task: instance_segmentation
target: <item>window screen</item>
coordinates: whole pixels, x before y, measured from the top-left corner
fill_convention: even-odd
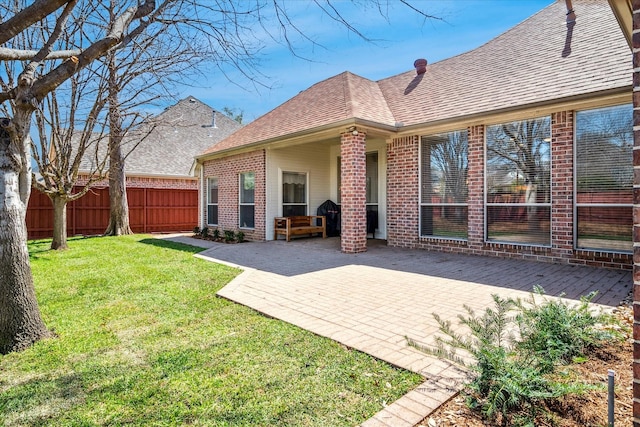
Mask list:
[[[239,226],[242,228],[254,228],[255,224],[255,207],[254,203],[255,197],[255,174],[251,172],[240,174],[240,189]]]
[[[307,186],[307,173],[289,172],[282,172],[282,196],[283,216],[306,215],[307,213],[307,194],[306,190]]]
[[[468,187],[467,181],[468,161],[468,147],[467,130],[426,136],[421,138],[421,193],[420,216],[420,232],[422,236],[428,236],[467,239],[467,223],[468,209],[467,205]]]
[[[218,225],[218,178],[207,178],[207,225]]]
[[[633,111],[631,105],[619,106],[576,112],[576,163],[575,167],[576,207],[576,247],[588,249],[632,251],[633,157]]]
[[[551,146],[550,117],[538,118],[488,126],[486,130],[486,232],[487,240],[523,244],[550,245],[550,225],[551,213],[550,186],[551,182],[550,167],[550,150]]]

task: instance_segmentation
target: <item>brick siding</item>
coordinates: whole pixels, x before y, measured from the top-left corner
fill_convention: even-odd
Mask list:
[[[167,189],[174,189],[197,190],[199,185],[197,178],[174,178],[152,177],[128,176],[126,178],[126,186],[129,188],[144,188]],[[92,187],[100,188],[110,186],[107,179],[93,183]],[[80,177],[77,184],[79,186],[86,184],[86,178]]]
[[[387,237],[389,245],[401,247],[416,247],[418,243],[419,229],[419,146],[420,140],[418,136],[411,136],[393,139],[387,146]]]
[[[246,240],[260,241],[265,240],[266,232],[265,228],[266,224],[265,220],[266,196],[265,188],[266,184],[265,161],[265,150],[259,150],[253,152],[240,154],[204,162],[205,193],[203,197],[203,217],[206,223],[207,210],[206,201],[206,180],[210,177],[218,178],[218,194],[219,230],[239,231],[239,174],[247,172],[255,172],[255,191],[254,196],[255,208],[254,229],[241,229],[245,234]]]
[[[634,315],[633,330],[633,372],[634,376],[633,385],[633,423],[634,427],[640,427],[640,247],[637,243],[640,243],[640,0],[633,0],[632,4],[633,10],[633,33],[632,37],[633,63],[633,104],[634,144],[633,157],[634,173],[633,198],[634,202],[633,209],[633,238],[634,244],[633,267],[633,311]]]
[[[341,250],[346,253],[366,252],[366,136],[364,132],[357,132],[354,136],[353,132],[346,132],[341,135],[341,234]]]
[[[387,191],[388,211],[387,237],[389,246],[426,249],[431,250],[551,262],[576,264],[619,269],[631,269],[633,260],[630,254],[583,250],[574,250],[573,245],[574,202],[573,189],[573,153],[574,111],[560,111],[551,115],[552,151],[552,189],[552,238],[550,247],[533,246],[503,243],[485,242],[485,208],[484,185],[485,155],[485,128],[481,125],[468,127],[468,241],[419,236],[419,149],[420,139],[418,135],[393,139],[388,145]]]

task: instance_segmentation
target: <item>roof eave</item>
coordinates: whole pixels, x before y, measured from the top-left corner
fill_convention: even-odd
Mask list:
[[[632,45],[633,19],[633,9],[631,0],[608,0],[610,6],[631,49]]]
[[[575,109],[583,109],[594,108],[587,104],[593,103],[594,99],[599,100],[597,104],[614,104],[621,101],[625,102],[622,98],[629,97],[628,102],[631,102],[632,86],[630,85],[613,89],[583,94],[562,98],[521,105],[516,107],[509,107],[449,118],[411,125],[405,126],[398,129],[399,136],[413,134],[428,127],[433,128],[446,128],[457,123],[467,123],[471,124],[492,122],[487,118],[494,117],[499,117],[504,118],[508,113],[517,114],[526,113],[531,114],[531,110],[539,110],[538,114],[545,114],[554,109],[560,110],[568,108]]]
[[[327,135],[335,135],[335,131],[340,132],[341,129],[353,126],[358,126],[368,130],[373,130],[377,133],[381,133],[390,135],[398,131],[398,127],[373,121],[356,118],[350,118],[341,121],[330,123],[324,125],[309,129],[254,142],[237,147],[233,147],[196,156],[192,168],[192,172],[197,168],[196,164],[201,163],[207,160],[219,157],[223,157],[233,153],[238,153],[265,147],[275,143],[285,143],[303,140],[317,139]]]

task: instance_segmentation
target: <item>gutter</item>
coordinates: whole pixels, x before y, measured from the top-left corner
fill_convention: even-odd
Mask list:
[[[632,85],[615,89],[588,93],[568,97],[528,104],[516,107],[507,107],[490,111],[486,111],[460,116],[411,125],[405,126],[397,131],[403,134],[415,132],[414,131],[423,129],[427,127],[441,126],[450,123],[454,123],[476,121],[482,121],[483,118],[488,117],[502,115],[509,113],[515,113],[532,109],[537,109],[548,108],[565,104],[573,103],[585,100],[591,100],[606,95],[613,97],[622,95],[631,96]]]

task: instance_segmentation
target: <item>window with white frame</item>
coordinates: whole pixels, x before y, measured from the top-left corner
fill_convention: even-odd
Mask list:
[[[486,240],[520,244],[550,245],[551,202],[550,198],[551,176],[550,171],[551,161],[550,157],[551,143],[550,116],[487,126],[486,131],[486,202],[485,206]]]
[[[240,173],[239,192],[239,226],[242,228],[255,228],[255,173],[253,172]]]
[[[576,247],[582,249],[626,251],[632,251],[633,247],[632,233],[633,227],[633,113],[632,104],[576,112],[575,161],[576,222],[574,231]]]
[[[421,191],[420,214],[420,236],[452,238],[457,239],[467,239],[468,207],[467,203],[468,191],[467,175],[468,167],[468,147],[467,130],[425,136],[421,137]]]
[[[213,177],[209,177],[207,180],[207,225],[218,225],[219,221],[218,216],[218,178]]]
[[[282,212],[284,216],[307,215],[307,174],[299,172],[282,172]]]

